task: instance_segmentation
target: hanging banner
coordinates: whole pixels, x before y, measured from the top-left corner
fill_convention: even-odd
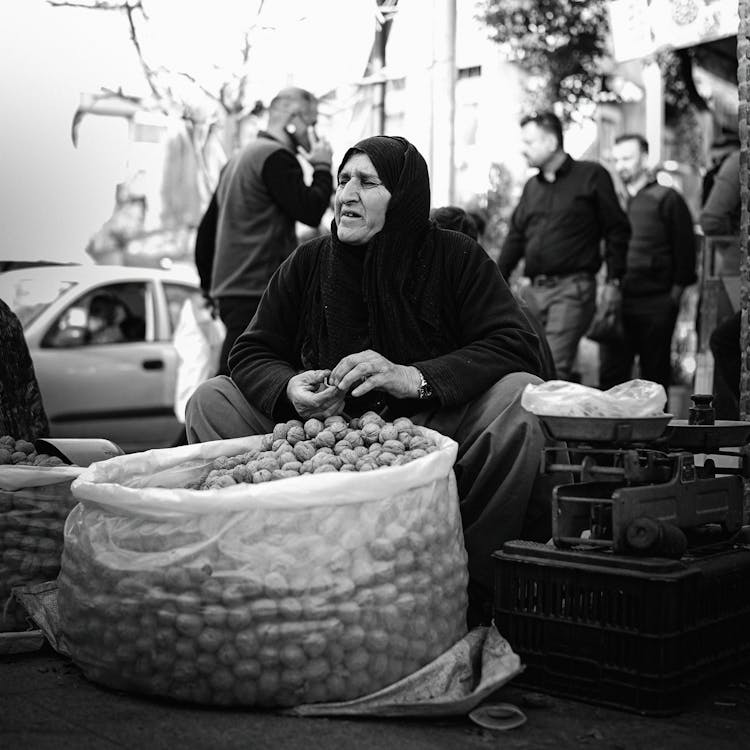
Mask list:
[[[615,60],[619,62],[647,56],[661,49],[677,49],[736,35],[739,23],[738,4],[736,0],[612,0],[608,3],[614,56]]]

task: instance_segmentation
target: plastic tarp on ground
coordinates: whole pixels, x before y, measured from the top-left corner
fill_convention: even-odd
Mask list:
[[[524,670],[518,656],[494,626],[475,628],[440,656],[413,674],[372,694],[348,702],[305,704],[286,710],[291,715],[308,717],[361,716],[384,717],[434,717],[467,715],[475,709],[488,697]],[[68,657],[59,637],[59,615],[57,611],[57,584],[52,582],[17,589],[15,593],[55,650]]]

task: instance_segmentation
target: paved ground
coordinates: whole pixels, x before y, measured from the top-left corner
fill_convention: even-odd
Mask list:
[[[720,750],[750,747],[750,668],[699,693],[691,710],[670,718],[650,718],[530,693],[511,684],[493,696],[490,702],[508,701],[522,708],[529,719],[524,726],[507,732],[484,730],[466,719],[434,721],[301,719],[269,713],[219,709],[204,709],[156,701],[102,689],[87,681],[73,664],[48,648],[29,654],[0,657],[0,747],[4,750],[105,750],[109,748],[193,749],[298,750],[320,748],[379,750],[449,750],[482,748],[580,750]]]

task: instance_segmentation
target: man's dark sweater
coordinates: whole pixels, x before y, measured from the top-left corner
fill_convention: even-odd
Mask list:
[[[633,232],[628,248],[625,273],[622,285],[624,299],[639,298],[670,292],[673,286],[685,287],[695,282],[696,251],[692,216],[684,200],[678,192],[653,180],[640,189],[628,202],[628,215]]]
[[[251,297],[260,298],[272,274],[296,246],[295,222],[299,221],[313,227],[318,225],[328,205],[332,191],[332,177],[328,166],[314,170],[311,186],[305,184],[301,167],[290,147],[261,132],[258,138],[233,157],[223,170],[216,193],[218,209],[215,256],[212,271],[211,296],[216,299],[227,297]]]
[[[568,155],[557,172],[554,182],[548,182],[541,171],[527,181],[519,202],[512,216],[507,237],[498,261],[500,270],[506,280],[521,259],[525,257],[525,275],[532,278],[538,275],[562,275],[584,272],[595,274],[601,266],[600,239],[605,239],[609,277],[621,278],[625,265],[625,254],[630,233],[627,219],[618,201],[610,175],[605,168],[594,162],[574,160]]]

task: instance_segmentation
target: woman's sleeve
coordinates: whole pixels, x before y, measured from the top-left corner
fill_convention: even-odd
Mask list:
[[[452,289],[460,346],[454,351],[429,360],[413,363],[423,374],[442,404],[448,406],[466,403],[485,391],[504,376],[514,372],[526,372],[540,376],[539,341],[503,278],[497,266],[477,244],[468,239],[461,246],[447,251],[445,258],[448,282]]]
[[[282,420],[296,416],[286,397],[286,387],[290,378],[302,369],[299,354],[295,348],[303,301],[315,251],[312,246],[320,243],[316,240],[298,247],[272,276],[253,319],[244,333],[239,336],[229,354],[229,367],[232,378],[247,400],[272,418]]]

